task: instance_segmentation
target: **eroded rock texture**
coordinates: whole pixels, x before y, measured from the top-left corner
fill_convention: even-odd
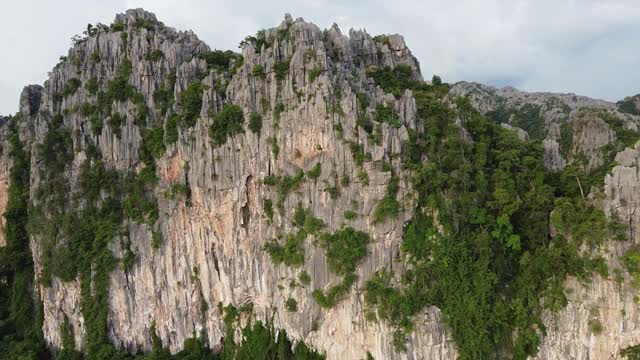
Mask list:
[[[561,170],[568,164],[585,159],[590,170],[606,163],[604,156],[606,146],[616,141],[616,135],[611,126],[616,126],[636,130],[638,122],[637,116],[620,111],[616,104],[572,94],[542,93],[526,93],[510,87],[498,88],[475,83],[461,82],[453,86],[450,93],[453,96],[467,96],[475,108],[486,115],[502,123],[518,127],[527,127],[530,137],[543,140],[545,166],[552,170]],[[613,117],[621,118],[621,124],[614,124],[609,120]],[[564,124],[566,128],[564,135],[561,128]]]
[[[360,30],[344,36],[336,25],[324,33],[314,25],[287,17],[279,27],[268,32],[288,30],[286,38],[277,37],[271,46],[256,50],[250,45],[243,50],[244,63],[230,81],[225,93],[216,92],[216,82],[222,78],[215,70],[207,74],[207,62],[197,57],[210,49],[191,32],[179,32],[160,25],[152,14],[136,10],[117,17],[129,29],[126,40],[119,32],[102,31],[78,43],[69,53],[69,59],[56,67],[46,83],[39,112],[24,114],[33,119],[36,144],[42,141],[53,111],[65,112],[64,126],[74,130],[74,148],[83,149],[86,141],[99,145],[106,166],[125,171],[139,167],[140,128],[132,122],[137,110],[132,102],[115,102],[113,111],[127,116],[118,136],[107,120],[99,135],[92,133],[92,125],[77,109],[94,99],[84,86],[62,100],[59,110],[53,97],[73,78],[84,84],[92,79],[101,80],[101,86],[114,77],[124,58],[131,60],[133,72],[129,80],[144,97],[150,110],[149,123],[164,121],[154,101],[154,92],[163,86],[169,74],[176,71],[175,98],[205,73],[202,83],[208,85],[203,94],[202,113],[195,126],[180,130],[179,138],[158,161],[160,219],[157,223],[164,240],[159,250],[152,247],[152,230],[146,225],[130,224],[128,236],[137,259],[129,271],[118,269],[111,274],[110,291],[109,336],[114,344],[133,351],[151,349],[150,326],[155,321],[158,335],[173,352],[181,348],[184,340],[206,328],[210,343],[217,344],[222,335],[222,315],[215,305],[253,303],[255,316],[286,329],[292,336],[327,352],[329,358],[359,358],[368,351],[379,358],[417,356],[436,359],[456,352],[439,320],[437,309],[426,311],[406,355],[394,354],[390,332],[382,325],[370,325],[364,319],[364,303],[359,289],[373,271],[399,266],[392,260],[398,254],[403,224],[412,214],[406,213],[391,221],[373,226],[369,214],[384,194],[392,172],[380,170],[380,160],[400,169],[398,155],[408,127],[414,126],[415,106],[410,91],[398,100],[377,88],[364,74],[366,67],[408,64],[414,71],[413,77],[421,80],[418,64],[399,35],[390,36],[384,45]],[[349,296],[329,311],[321,310],[311,296],[312,289],[325,288],[341,280],[329,271],[322,251],[307,240],[304,268],[293,270],[284,266],[274,266],[264,248],[267,241],[292,230],[291,212],[300,203],[327,224],[327,229],[337,229],[346,224],[371,235],[366,261],[358,269],[359,280]],[[79,281],[63,282],[54,278],[52,286],[40,288],[45,310],[45,336],[54,348],[61,345],[60,327],[66,316],[73,326],[77,348],[83,348],[84,323],[81,314]],[[212,146],[209,136],[210,114],[222,110],[224,100],[240,106],[247,116],[252,112],[262,113],[263,129],[258,135],[247,130],[218,147]],[[322,174],[314,181],[308,180],[285,200],[282,212],[277,210],[272,221],[266,219],[262,200],[278,198],[275,190],[260,181],[268,175],[294,175],[298,169],[310,170],[319,162]],[[372,100],[366,111],[372,112],[377,104],[392,106],[400,114],[402,124],[398,129],[382,123],[379,143],[375,145],[363,130],[353,133],[360,109],[355,94],[364,93]],[[372,158],[364,166],[369,182],[363,185],[346,139],[355,139]],[[168,199],[162,195],[174,184],[188,185],[190,199]],[[79,149],[66,175],[73,186],[86,153]],[[303,269],[312,276],[309,286],[289,287]],[[290,61],[285,80],[275,79],[274,64]],[[298,312],[287,312],[283,305],[289,297],[298,299]],[[113,254],[118,258],[125,256],[121,241],[113,241]],[[134,24],[147,20],[155,24],[155,29],[134,28]],[[164,54],[160,60],[149,60],[147,55],[158,48]],[[402,179],[399,199],[410,191],[407,181]],[[257,63],[263,67],[265,76],[251,75]],[[358,215],[348,222],[343,213],[351,209]],[[34,256],[38,265],[38,240],[33,240]],[[309,69],[318,69],[317,78],[310,80]],[[278,156],[272,151],[274,141],[280,147]],[[207,311],[201,312],[202,300],[209,305]],[[34,189],[39,181],[37,176],[33,180]],[[333,199],[330,188],[339,194]]]
[[[126,59],[133,64],[129,81],[143,97],[148,110],[147,127],[165,123],[170,114],[183,110],[177,102],[164,115],[154,95],[175,74],[174,98],[178,99],[193,81],[205,84],[201,111],[194,127],[180,127],[178,138],[157,161],[159,218],[155,225],[128,223],[127,233],[111,242],[111,251],[116,258],[124,258],[127,239],[136,258],[130,270],[119,267],[110,274],[108,336],[120,348],[148,351],[151,347],[150,326],[155,321],[158,336],[173,352],[180,349],[184,340],[206,329],[210,345],[219,344],[224,325],[217,304],[254,304],[255,319],[269,320],[295,338],[325,352],[329,359],[362,359],[368,350],[376,359],[454,359],[457,352],[437,308],[428,308],[418,318],[404,354],[394,351],[391,329],[384,324],[366,321],[362,284],[379,269],[398,270],[402,263],[394,261],[400,250],[403,226],[411,217],[412,189],[398,157],[409,129],[415,129],[415,101],[409,90],[397,99],[381,90],[365,73],[367,67],[409,65],[414,79],[421,80],[419,64],[398,34],[375,40],[365,32],[351,30],[346,37],[336,25],[323,32],[316,25],[287,16],[279,27],[265,31],[274,42],[259,49],[249,44],[242,51],[244,60],[231,77],[211,68],[201,57],[211,49],[191,32],[176,31],[159,23],[153,14],[133,9],[115,18],[124,25],[124,32],[102,29],[73,46],[66,59],[55,67],[44,87],[26,87],[20,100],[21,137],[30,143],[34,159],[56,112],[64,113],[64,126],[72,131],[74,157],[64,174],[72,189],[78,181],[79,167],[87,157],[87,144],[96,144],[108,169],[140,171],[141,127],[134,122],[139,110],[132,100],[113,102],[113,112],[125,115],[124,123],[116,127],[106,120],[100,133],[79,108],[99,101],[84,84],[96,79],[103,91]],[[501,122],[523,139],[543,138],[545,163],[549,169],[560,170],[583,155],[594,169],[605,162],[601,150],[617,138],[605,114],[615,113],[626,120],[617,126],[635,129],[639,118],[619,112],[614,104],[573,95],[526,93],[510,88],[497,89],[477,84],[461,83],[452,87],[450,97],[468,96],[475,107],[485,114],[508,108]],[[586,285],[571,279],[568,284],[572,291],[568,308],[547,317],[548,329],[538,359],[613,359],[622,347],[640,342],[640,320],[634,300],[635,290],[612,279],[598,278]],[[331,309],[320,309],[311,295],[313,289],[324,289],[341,280],[328,269],[325,255],[310,236],[305,242],[305,265],[298,269],[273,264],[263,247],[270,240],[293,231],[291,217],[298,204],[309,209],[333,231],[347,225],[370,234],[368,254],[357,270],[358,280],[348,296]],[[67,317],[73,329],[77,349],[84,349],[85,325],[80,308],[80,281],[64,282],[54,277],[51,286],[38,287],[45,311],[44,335],[53,349],[62,346],[60,328]],[[615,158],[619,165],[606,177],[603,208],[629,225],[633,243],[638,241],[638,149],[626,149]],[[248,120],[251,113],[261,113],[263,126],[259,134],[248,130],[228,138],[222,146],[213,146],[208,133],[213,116],[227,103],[239,105]],[[278,200],[278,191],[262,182],[269,175],[295,176],[299,168],[307,172],[319,163],[322,171],[316,180],[307,179],[287,197],[270,221],[263,206],[264,199]],[[376,225],[370,220],[374,208],[385,192],[392,175],[385,163],[401,178],[398,198],[404,209],[398,217]],[[380,123],[375,140],[356,124],[363,111],[372,113],[378,105],[391,106],[400,117],[400,127]],[[0,213],[5,209],[9,161],[3,148],[0,164]],[[620,267],[618,259],[630,243],[609,243],[605,252],[611,268]],[[369,182],[363,180],[349,141],[356,141],[372,159],[362,165]],[[540,122],[523,131],[513,112],[524,109]],[[31,239],[36,275],[42,271],[40,238]],[[312,276],[308,286],[289,286],[303,269]],[[73,78],[83,84],[71,95],[56,99]],[[186,186],[188,197],[164,196],[176,183]],[[39,162],[32,162],[32,193],[41,182]],[[603,323],[604,332],[597,336],[590,333],[589,321],[596,318]],[[287,312],[284,303],[290,297],[298,300],[298,312]],[[164,239],[158,249],[153,246],[152,231],[159,231]],[[563,127],[570,130],[572,141],[561,146]],[[274,69],[282,62],[289,62],[283,77]],[[367,96],[369,102],[363,110],[357,94]],[[345,219],[347,209],[356,213],[353,219]],[[265,74],[255,74],[258,65]],[[151,56],[158,49],[163,56]]]

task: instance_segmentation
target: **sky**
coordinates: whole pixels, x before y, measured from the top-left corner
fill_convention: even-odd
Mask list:
[[[350,28],[365,29],[372,35],[398,33],[404,35],[407,44],[419,61],[425,80],[437,73],[445,82],[474,81],[496,86],[510,86],[529,91],[569,92],[612,101],[640,93],[640,0],[362,0],[252,0],[217,1],[200,0],[2,0],[0,21],[0,113],[5,115],[17,112],[21,89],[28,84],[42,84],[60,56],[67,54],[71,37],[82,32],[88,23],[111,23],[115,15],[128,9],[141,7],[156,14],[160,21],[179,30],[191,29],[213,49],[236,50],[240,40],[260,29],[278,25],[287,13],[314,23],[321,28],[329,28],[335,21],[346,35]]]

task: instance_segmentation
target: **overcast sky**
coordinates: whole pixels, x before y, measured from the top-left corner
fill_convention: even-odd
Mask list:
[[[191,29],[212,48],[237,50],[238,43],[246,35],[255,33],[259,29],[278,25],[287,12],[325,28],[336,22],[346,35],[350,28],[365,28],[370,34],[393,33],[403,34],[408,45],[419,60],[425,79],[437,73],[447,82],[474,81],[501,86],[511,85],[524,90],[568,92],[614,101],[640,92],[640,0],[377,0],[293,0],[277,1],[147,0],[1,0],[0,27],[0,115],[17,111],[20,91],[25,84],[43,84],[48,72],[68,50],[72,36],[83,31],[88,23],[112,23],[115,14],[129,8],[142,7],[155,13],[160,21],[178,29]]]

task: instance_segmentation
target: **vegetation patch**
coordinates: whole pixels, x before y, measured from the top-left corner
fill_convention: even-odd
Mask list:
[[[531,139],[539,140],[544,138],[544,120],[541,114],[541,107],[538,105],[530,104],[526,104],[519,108],[510,108],[503,105],[499,106],[496,110],[491,111],[486,114],[488,118],[500,124],[505,123],[518,127],[526,131]]]
[[[284,210],[284,203],[291,191],[295,191],[301,186],[304,181],[304,171],[300,169],[295,176],[278,176],[272,175],[264,178],[262,183],[268,186],[275,186],[276,190],[278,194],[278,198],[276,204],[279,209],[283,212]]]
[[[286,62],[280,62],[276,63],[273,65],[273,69],[275,76],[276,80],[280,81],[285,80],[287,76],[289,71],[289,61],[284,61]]]
[[[92,78],[85,83],[85,88],[90,94],[95,95],[96,95],[99,89],[99,83],[97,79],[93,78]]]
[[[283,103],[277,103],[274,108],[274,120],[277,126],[278,123],[280,119],[281,115],[285,110],[285,107]]]
[[[155,49],[146,55],[145,54],[145,58],[146,60],[156,62],[161,60],[164,58],[164,54],[161,50],[157,49]]]
[[[387,187],[387,193],[383,198],[376,206],[373,216],[373,222],[375,224],[384,222],[387,219],[396,217],[400,212],[400,203],[396,198],[396,194],[398,190],[399,177],[393,176],[390,181]]]
[[[367,252],[366,248],[369,241],[369,235],[363,232],[357,231],[350,227],[346,227],[331,234],[323,234],[320,238],[320,245],[324,250],[330,270],[338,275],[345,276],[354,272],[359,262],[366,256]]]
[[[203,84],[198,82],[192,82],[179,96],[178,102],[181,108],[181,117],[180,125],[183,127],[193,127],[200,116],[202,105],[202,98],[205,88]]]
[[[366,152],[363,145],[358,143],[354,141],[349,141],[349,147],[353,158],[356,165],[361,166],[367,161],[371,161],[371,154]]]
[[[404,350],[407,332],[413,331],[413,317],[429,305],[437,306],[450,329],[461,359],[484,359],[497,357],[501,350],[510,349],[511,357],[521,359],[536,355],[540,337],[541,316],[544,309],[558,310],[568,303],[561,281],[568,275],[588,280],[593,271],[606,272],[602,260],[591,256],[592,251],[580,252],[581,247],[597,248],[604,240],[619,237],[619,226],[610,225],[605,215],[583,199],[579,183],[586,189],[598,184],[598,177],[570,168],[551,174],[544,168],[541,143],[536,141],[522,142],[512,133],[497,125],[504,120],[488,119],[474,110],[467,99],[457,99],[455,110],[443,102],[449,86],[444,83],[420,84],[408,80],[408,72],[396,76],[391,72],[378,71],[374,78],[384,89],[393,89],[397,95],[410,88],[416,99],[418,132],[409,131],[409,140],[403,148],[402,165],[412,173],[411,180],[415,194],[415,216],[405,229],[402,248],[404,260],[410,265],[401,283],[395,283],[391,274],[382,271],[367,281],[365,298],[376,317],[395,326],[394,344],[398,350]],[[535,125],[540,109],[526,108],[519,116]],[[466,130],[472,141],[463,141],[457,119]],[[548,228],[558,229],[556,236],[551,237]]]
[[[134,87],[130,85],[128,81],[132,73],[132,62],[128,59],[124,59],[121,63],[117,70],[114,78],[108,83],[107,97],[109,100],[124,101],[133,97],[135,91]]]
[[[314,82],[317,77],[323,72],[323,68],[319,67],[315,67],[311,69],[310,69],[308,73],[309,79],[310,82]]]
[[[236,105],[226,105],[222,110],[214,115],[212,123],[209,129],[209,135],[214,146],[218,147],[226,143],[228,137],[231,137],[237,134],[244,132],[244,115],[242,109]]]
[[[635,346],[630,346],[625,348],[620,351],[620,355],[628,360],[640,360],[640,345],[633,345]]]
[[[294,212],[292,220],[293,225],[297,227],[305,230],[307,234],[316,235],[325,227],[325,223],[322,219],[314,217],[311,209],[305,208],[299,203]]]
[[[264,199],[263,204],[263,210],[268,220],[271,221],[273,220],[274,211],[273,210],[273,203],[271,199]]]
[[[315,182],[320,177],[322,169],[321,168],[321,163],[319,162],[317,162],[311,170],[307,171],[306,176],[307,174],[307,177]]]
[[[180,116],[175,114],[168,118],[165,124],[165,141],[167,145],[175,143],[178,139],[179,134],[178,129],[178,125],[180,121]]]
[[[153,97],[154,103],[157,107],[159,111],[162,116],[166,115],[169,110],[173,107],[174,99],[174,89],[176,81],[176,73],[171,73],[161,87],[155,91],[154,90]],[[197,100],[185,98],[187,104],[190,101],[197,102]],[[194,107],[197,107],[197,103]]]
[[[266,75],[264,71],[263,66],[260,64],[255,64],[252,68],[251,75],[255,77],[264,78]]]
[[[48,352],[42,332],[43,310],[38,300],[34,302],[31,291],[33,287],[34,271],[27,227],[29,219],[29,192],[31,161],[30,154],[24,149],[19,137],[17,123],[20,117],[12,117],[9,124],[9,136],[8,141],[10,158],[13,162],[9,176],[10,183],[7,194],[7,207],[4,214],[6,222],[5,234],[6,246],[0,248],[0,258],[4,259],[0,270],[0,325],[0,353],[9,355],[8,359],[16,359],[20,356],[28,356],[32,358],[47,358],[51,356]]]
[[[620,112],[626,113],[634,115],[640,115],[640,94],[634,96],[625,98],[624,100],[617,102],[618,108]]]
[[[366,257],[367,252],[366,248],[369,241],[369,235],[363,232],[357,231],[350,227],[346,227],[331,234],[322,234],[320,237],[320,245],[324,250],[330,270],[338,275],[342,276],[342,281],[329,287],[326,291],[319,289],[314,290],[312,294],[317,303],[324,308],[331,308],[348,294],[357,277],[354,273],[359,262]]]
[[[382,123],[386,123],[395,128],[400,128],[401,125],[399,117],[395,114],[393,108],[382,105],[378,105],[375,112],[374,117],[376,121]]]
[[[125,23],[121,21],[116,21],[118,22],[115,22],[110,25],[111,31],[116,32],[124,31],[125,29]]]
[[[373,66],[367,69],[366,72],[367,77],[372,78],[385,92],[393,94],[397,98],[401,97],[405,89],[409,88],[414,88],[420,86],[420,82],[412,79],[413,71],[409,65],[404,64],[400,64],[393,68],[387,67],[382,68]]]
[[[296,300],[290,297],[287,300],[285,303],[285,308],[286,308],[288,312],[296,312],[298,309],[298,304]]]
[[[271,42],[267,40],[264,30],[259,30],[255,36],[249,36],[245,37],[245,39],[241,41],[239,47],[242,48],[250,44],[254,49],[256,53],[260,53],[263,47],[267,48],[271,46]]]
[[[307,237],[307,233],[303,228],[294,234],[287,234],[285,237],[285,242],[281,245],[275,239],[265,245],[265,249],[275,264],[280,264],[282,263],[290,267],[301,267],[304,263],[305,252],[303,246],[304,241]]]
[[[631,276],[633,280],[632,285],[637,288],[640,288],[640,249],[637,247],[632,247],[626,251],[621,260],[624,266],[627,271]]]
[[[592,335],[597,336],[601,335],[604,330],[604,327],[601,322],[597,319],[592,319],[588,321],[589,328]]]
[[[252,112],[249,118],[249,124],[248,126],[250,131],[255,134],[259,134],[262,128],[262,117],[259,113],[255,112]]]
[[[229,50],[225,51],[218,50],[214,50],[197,56],[199,58],[206,61],[208,69],[217,69],[222,71],[226,71],[230,69],[230,68],[233,63],[235,68],[239,67],[242,63],[243,59],[242,55],[233,52]]]
[[[311,277],[307,271],[303,270],[299,275],[298,278],[301,284],[305,285],[309,285],[311,281]]]
[[[80,88],[81,84],[80,80],[76,78],[70,78],[65,84],[62,90],[59,95],[63,98],[70,96],[76,93],[76,91]]]
[[[142,133],[142,143],[139,150],[140,159],[148,166],[153,166],[154,160],[163,156],[165,152],[164,137],[164,130],[162,126],[157,126],[159,127],[144,129]]]
[[[277,159],[279,155],[280,151],[280,148],[278,144],[277,140],[278,139],[274,136],[267,138],[267,143],[271,145],[271,148],[274,159]]]
[[[312,293],[312,295],[320,307],[327,309],[329,309],[336,305],[338,302],[347,296],[351,288],[357,279],[357,276],[354,274],[349,274],[344,277],[342,281],[329,287],[326,291],[319,289],[315,289]]]
[[[116,136],[117,138],[121,138],[122,132],[121,127],[125,122],[126,124],[126,119],[122,114],[118,113],[112,113],[107,122]]]
[[[568,160],[571,155],[571,151],[573,146],[573,122],[566,121],[561,124],[560,129],[560,134],[559,147],[561,155],[564,159]]]

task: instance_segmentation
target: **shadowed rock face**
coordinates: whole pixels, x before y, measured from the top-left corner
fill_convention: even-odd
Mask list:
[[[20,99],[20,113],[25,116],[29,116],[37,114],[40,108],[41,100],[43,94],[44,88],[39,85],[29,85],[24,88],[21,94]]]
[[[6,131],[7,123],[10,119],[7,117],[0,116],[0,144],[2,144],[0,147],[0,214],[4,214],[7,208],[9,181],[9,173],[11,165],[8,152],[9,149],[5,149],[7,146]],[[6,221],[4,216],[0,216],[0,247],[6,246]]]
[[[128,81],[142,96],[149,110],[146,128],[166,124],[170,115],[184,110],[178,101],[164,115],[156,94],[175,73],[175,100],[194,82],[205,84],[200,115],[194,126],[180,128],[178,138],[157,161],[159,219],[153,227],[131,222],[127,234],[112,241],[110,248],[116,259],[125,257],[125,238],[136,257],[131,269],[117,268],[110,274],[108,336],[116,346],[133,351],[151,349],[150,325],[155,320],[157,334],[172,351],[180,350],[184,340],[204,329],[213,347],[223,335],[223,317],[216,305],[254,303],[254,319],[270,320],[292,336],[326,353],[329,359],[362,359],[368,350],[376,359],[456,359],[456,348],[435,307],[427,308],[416,320],[405,353],[397,353],[393,346],[393,330],[385,324],[366,321],[362,285],[377,269],[400,270],[403,265],[393,260],[399,253],[404,224],[412,217],[412,189],[398,157],[409,129],[416,129],[415,101],[410,90],[398,98],[381,90],[364,72],[370,67],[408,65],[413,79],[422,80],[419,65],[399,34],[376,40],[364,31],[350,30],[348,37],[335,25],[323,32],[314,24],[287,16],[278,27],[264,31],[270,42],[259,49],[250,44],[242,49],[243,62],[232,75],[211,67],[200,57],[211,50],[192,32],[177,31],[158,22],[154,15],[137,8],[115,16],[125,31],[111,31],[99,27],[96,33],[76,43],[65,60],[54,68],[44,86],[26,86],[20,98],[20,135],[30,146],[34,159],[55,112],[64,113],[64,126],[73,132],[74,157],[63,174],[73,189],[90,143],[98,147],[107,168],[139,172],[143,126],[133,123],[139,108],[130,100],[113,102],[113,113],[123,114],[126,120],[118,128],[106,120],[100,133],[93,132],[91,121],[78,110],[99,100],[85,85],[95,79],[103,91],[127,58],[133,69]],[[545,165],[551,169],[562,169],[583,153],[592,167],[602,165],[601,149],[617,138],[601,111],[623,117],[625,127],[636,129],[639,117],[618,112],[615,104],[568,94],[525,93],[511,88],[498,89],[478,84],[460,83],[453,86],[449,97],[468,96],[476,108],[485,114],[502,108],[520,110],[527,106],[540,122],[537,130],[543,140]],[[603,359],[625,346],[640,342],[640,324],[633,301],[633,289],[599,277],[587,286],[571,279],[572,294],[569,307],[547,318],[548,331],[539,353],[539,359]],[[330,310],[321,309],[312,298],[312,289],[324,289],[341,280],[328,269],[324,253],[309,237],[305,242],[305,264],[301,269],[274,265],[263,247],[269,240],[294,231],[291,218],[298,203],[309,209],[333,231],[347,224],[370,235],[367,258],[357,268],[358,279],[350,294]],[[80,310],[80,282],[53,279],[51,286],[38,288],[44,307],[44,336],[52,348],[61,348],[61,327],[66,316],[74,330],[76,348],[84,349],[85,323]],[[618,153],[618,164],[606,178],[603,208],[631,224],[633,242],[637,242],[635,198],[640,196],[637,177],[638,148]],[[222,146],[213,146],[208,133],[213,117],[227,102],[240,106],[247,120],[252,112],[262,114],[262,131],[256,134],[248,130],[228,138]],[[298,169],[310,170],[319,162],[322,166],[317,180],[307,180],[287,197],[270,221],[263,205],[264,199],[278,199],[279,193],[261,180],[270,175],[295,175]],[[398,198],[404,209],[397,218],[375,225],[369,216],[385,192],[392,175],[375,164],[381,161],[389,163],[401,180]],[[399,128],[380,123],[380,141],[375,141],[356,125],[361,112],[373,113],[377,105],[391,106],[401,119]],[[5,212],[10,162],[5,148],[0,159],[0,213]],[[361,168],[369,175],[365,184],[346,140],[355,140],[372,159]],[[31,238],[36,274],[42,271],[41,238]],[[510,114],[503,123],[525,140],[532,135],[519,128],[518,115]],[[607,259],[614,267],[628,244],[609,244]],[[591,335],[588,323],[596,314],[606,328],[600,336]],[[189,197],[168,197],[164,194],[176,184],[187,186]],[[32,198],[40,181],[41,163],[32,161]],[[303,269],[312,276],[309,286],[289,286]],[[562,125],[571,123],[572,144],[561,149]],[[74,93],[58,97],[74,78],[82,84]],[[284,306],[288,298],[297,298],[298,312],[288,312]],[[161,232],[163,241],[159,249],[153,247],[152,230]],[[357,94],[367,96],[369,105],[361,110]],[[346,220],[344,210],[353,210],[358,216]],[[275,68],[288,61],[284,77]],[[263,69],[264,75],[255,76],[256,65]],[[0,119],[0,140],[6,131]],[[276,143],[281,151],[276,155],[273,150]],[[163,56],[150,56],[157,49]]]

